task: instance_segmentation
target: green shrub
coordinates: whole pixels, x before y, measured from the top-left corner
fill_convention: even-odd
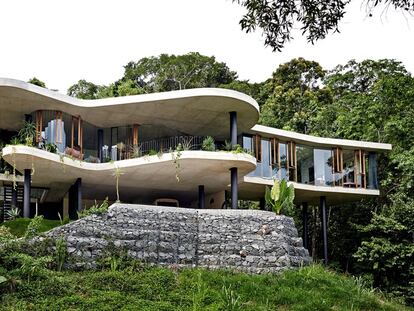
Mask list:
[[[16,236],[11,233],[10,228],[9,228],[5,226],[0,226],[0,244],[6,243],[16,238]]]
[[[202,145],[202,150],[207,151],[215,151],[215,141],[213,137],[209,136],[208,136],[203,140]]]
[[[109,205],[108,201],[108,197],[106,197],[104,201],[100,204],[98,204],[95,200],[95,204],[92,206],[80,212],[78,212],[78,216],[79,218],[83,218],[92,215],[100,215],[108,211]]]
[[[40,233],[41,233],[41,228],[43,220],[43,216],[41,215],[37,216],[35,216],[29,223],[26,230],[24,237],[26,239],[30,239],[36,236]]]
[[[63,237],[60,237],[56,240],[55,245],[55,250],[54,257],[57,270],[58,271],[62,271],[64,265],[67,259],[68,255],[67,248],[67,244]]]

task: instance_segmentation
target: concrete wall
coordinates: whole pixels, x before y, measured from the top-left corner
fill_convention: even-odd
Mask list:
[[[125,248],[132,257],[144,261],[163,265],[194,266],[213,268],[230,268],[253,273],[276,272],[310,262],[308,251],[302,247],[302,240],[298,235],[292,219],[284,216],[278,216],[271,212],[248,210],[204,210],[120,204],[114,204],[106,214],[88,217],[50,231],[47,235],[54,238],[62,236],[67,240],[68,252],[75,257],[80,265],[93,266],[110,240],[118,247]]]

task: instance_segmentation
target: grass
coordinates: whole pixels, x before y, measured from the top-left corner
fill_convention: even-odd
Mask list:
[[[22,237],[25,233],[28,225],[32,219],[26,218],[17,218],[17,219],[9,221],[7,221],[1,224],[0,225],[10,228],[11,233],[16,236],[18,237]],[[43,220],[40,227],[40,232],[45,232],[50,230],[56,227],[61,225],[61,222],[58,220],[53,220],[43,219]]]
[[[142,266],[137,269],[128,269],[124,271],[113,271],[53,272],[42,280],[21,283],[15,293],[3,294],[0,299],[1,310],[137,310],[148,311],[163,310],[167,311],[224,310],[245,310],[249,311],[272,310],[413,310],[394,302],[386,300],[383,296],[363,287],[360,283],[352,278],[332,272],[319,265],[313,265],[296,270],[288,271],[278,275],[251,275],[226,271],[210,271],[202,269],[186,269],[179,272],[167,268]]]

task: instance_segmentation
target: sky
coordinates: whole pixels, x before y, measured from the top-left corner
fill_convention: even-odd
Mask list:
[[[162,53],[183,54],[194,51],[209,56],[215,56],[218,61],[226,63],[230,68],[238,73],[240,79],[258,82],[266,80],[279,65],[297,57],[318,61],[325,69],[331,69],[338,64],[344,64],[351,59],[357,60],[391,58],[401,61],[410,72],[414,73],[414,17],[406,17],[391,10],[386,13],[382,8],[374,12],[374,17],[368,17],[365,9],[358,0],[353,0],[347,8],[347,13],[340,24],[341,33],[333,34],[311,46],[297,31],[294,40],[286,45],[282,52],[273,52],[270,46],[266,48],[260,31],[250,34],[244,33],[238,24],[245,10],[230,0],[120,0],[116,1],[102,0],[2,0],[0,4],[0,77],[12,78],[26,81],[34,76],[45,82],[48,88],[57,89],[62,93],[79,80],[84,79],[100,85],[108,84],[122,77],[124,65],[131,61],[138,61],[141,57],[156,56]]]

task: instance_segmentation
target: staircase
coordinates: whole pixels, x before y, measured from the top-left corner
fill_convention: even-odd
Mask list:
[[[2,222],[6,221],[10,219],[8,213],[12,208],[12,206],[13,186],[4,186],[3,189],[3,205],[0,210],[0,222]],[[23,187],[21,186],[16,186],[17,196],[17,207],[21,208],[23,203]]]

